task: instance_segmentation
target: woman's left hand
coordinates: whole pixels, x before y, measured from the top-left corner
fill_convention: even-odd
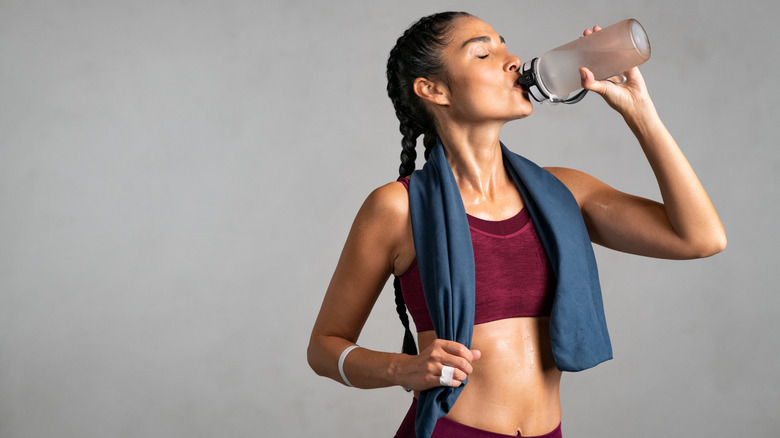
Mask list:
[[[581,84],[583,88],[594,92],[602,96],[609,105],[624,116],[635,116],[644,111],[654,109],[653,105],[646,87],[645,82],[638,68],[634,67],[622,73],[626,77],[626,81],[620,84],[607,80],[596,81],[593,74],[586,66],[579,69],[581,77]],[[598,26],[594,26],[593,30],[588,29],[583,32],[584,37],[592,33],[602,29]]]
[[[718,216],[699,180],[680,149],[661,121],[649,96],[643,79],[638,69],[635,67],[623,73],[627,80],[621,84],[595,80],[591,71],[581,67],[582,86],[601,95],[609,105],[620,113],[637,138],[655,175],[663,199],[662,203],[620,192],[587,174],[569,169],[555,168],[548,169],[571,190],[580,205],[590,238],[595,243],[624,252],[660,258],[683,259],[706,257],[722,251],[726,245],[726,236]],[[601,29],[597,26],[584,32],[586,36]]]

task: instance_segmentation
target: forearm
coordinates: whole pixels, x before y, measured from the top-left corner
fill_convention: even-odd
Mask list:
[[[349,381],[353,386],[365,389],[386,387],[398,385],[397,378],[398,371],[402,363],[410,357],[404,354],[381,352],[360,347],[355,349],[348,353],[343,365],[343,370]],[[345,384],[338,369],[338,361],[343,351],[354,343],[342,337],[322,335],[313,335],[308,348],[308,360],[311,367],[318,375],[330,378]]]
[[[629,114],[623,114],[624,119],[638,140],[657,179],[669,223],[674,233],[689,250],[692,257],[700,257],[714,254],[725,248],[725,232],[716,212],[707,194],[686,158],[671,135],[661,121],[652,103],[648,100]]]

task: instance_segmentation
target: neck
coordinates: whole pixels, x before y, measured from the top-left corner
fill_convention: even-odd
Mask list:
[[[500,126],[469,129],[448,127],[440,128],[440,137],[443,145],[445,154],[452,169],[456,181],[461,192],[475,192],[478,196],[491,199],[497,189],[509,181],[504,167],[499,137]]]

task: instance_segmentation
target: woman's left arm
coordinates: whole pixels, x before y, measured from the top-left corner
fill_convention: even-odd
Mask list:
[[[684,155],[659,118],[638,68],[633,68],[625,73],[627,80],[619,86],[608,81],[596,81],[589,70],[581,68],[583,87],[601,95],[610,106],[620,113],[638,140],[656,177],[663,200],[663,204],[657,202],[623,193],[586,174],[569,169],[556,168],[548,169],[569,187],[580,205],[592,241],[613,249],[646,256],[675,259],[685,259],[711,256],[723,250],[726,245],[725,231],[707,194]]]

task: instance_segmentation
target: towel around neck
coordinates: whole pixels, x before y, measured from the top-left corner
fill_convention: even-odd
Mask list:
[[[550,341],[556,365],[561,371],[581,371],[612,358],[612,349],[607,330],[595,257],[578,204],[566,186],[546,170],[501,145],[505,166],[522,196],[552,267],[556,282],[554,299],[550,319]],[[423,169],[414,172],[410,180],[410,208],[415,250],[426,302],[437,337],[458,342],[470,348],[474,323],[475,297],[474,257],[467,217],[456,181],[439,139]],[[419,396],[415,430],[418,437],[430,437],[438,419],[447,414],[468,381],[457,387],[438,387],[422,392]]]

